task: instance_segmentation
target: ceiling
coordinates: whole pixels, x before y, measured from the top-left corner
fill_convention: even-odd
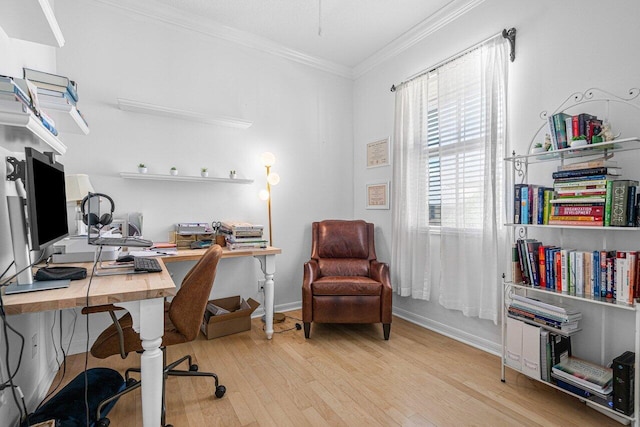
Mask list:
[[[182,26],[206,28],[215,35],[255,47],[261,45],[274,53],[297,57],[301,62],[324,63],[324,68],[332,68],[340,74],[351,74],[379,57],[391,54],[391,51],[407,47],[451,20],[484,0],[141,0],[134,2],[123,0],[96,0],[104,3],[158,17],[165,21],[174,21]]]

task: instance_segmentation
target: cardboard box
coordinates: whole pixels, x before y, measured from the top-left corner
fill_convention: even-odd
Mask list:
[[[201,326],[201,330],[207,339],[211,339],[251,329],[251,314],[261,305],[256,301],[250,298],[246,301],[240,296],[233,296],[226,298],[211,300],[209,302],[228,311],[228,313],[216,315],[211,315],[209,311],[205,311],[205,315]]]

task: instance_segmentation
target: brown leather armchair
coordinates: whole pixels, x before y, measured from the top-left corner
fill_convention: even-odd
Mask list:
[[[389,339],[392,316],[392,293],[388,265],[377,261],[374,240],[374,225],[361,220],[327,220],[312,223],[312,249],[310,261],[305,263],[302,291],[302,309],[305,337],[309,339],[311,322],[324,323],[383,323],[384,340]]]

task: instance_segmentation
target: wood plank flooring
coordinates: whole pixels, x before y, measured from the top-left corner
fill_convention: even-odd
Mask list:
[[[215,398],[212,378],[171,378],[167,381],[167,421],[177,427],[228,426],[561,426],[620,426],[620,424],[588,407],[576,399],[507,369],[507,383],[501,383],[499,358],[397,318],[393,320],[390,341],[383,341],[381,325],[312,325],[311,338],[305,341],[303,331],[294,328],[301,311],[291,311],[284,322],[273,326],[278,332],[271,341],[265,339],[260,318],[252,320],[252,330],[207,341],[201,334],[194,342],[168,348],[168,360],[172,361],[188,353],[194,355],[200,371],[216,372],[228,391],[222,399]],[[120,399],[109,415],[112,427],[137,427],[142,425],[140,391],[136,390]],[[89,357],[89,367],[106,366],[124,372],[125,368],[139,365],[139,355],[131,353],[125,361],[116,356],[101,360]],[[67,372],[63,384],[69,381],[84,369],[85,354],[69,356]]]

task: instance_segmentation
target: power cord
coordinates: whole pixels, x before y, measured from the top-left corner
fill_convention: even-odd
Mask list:
[[[28,419],[29,417],[24,400],[24,396],[19,387],[14,384],[13,379],[19,370],[23,354],[25,341],[24,336],[21,334],[10,325],[8,323],[6,319],[6,313],[4,309],[3,299],[0,292],[0,316],[3,322],[3,328],[5,343],[5,362],[7,373],[9,377],[7,381],[0,386],[0,390],[4,390],[5,388],[10,387],[14,401],[20,413],[20,420],[26,420],[28,425]],[[18,361],[15,372],[11,373],[9,361],[10,347],[9,342],[8,329],[9,329],[20,337],[21,341],[21,346]],[[22,400],[22,408],[16,394],[16,388],[19,392]]]
[[[302,324],[298,322],[296,322],[294,326],[286,329],[280,330],[278,331],[274,330],[274,333],[282,333],[294,330],[298,330],[298,331],[302,329]],[[301,319],[291,316],[284,314],[285,318],[283,322],[288,318],[289,318],[300,321],[301,323]],[[265,326],[263,323],[262,329],[265,330]]]

